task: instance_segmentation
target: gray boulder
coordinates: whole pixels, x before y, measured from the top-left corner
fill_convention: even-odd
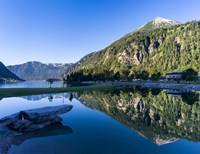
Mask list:
[[[24,111],[20,111],[19,113],[14,114],[10,116],[5,117],[2,119],[0,119],[0,128],[6,127],[11,130],[13,130],[17,132],[23,132],[32,131],[43,128],[44,127],[58,123],[59,123],[63,120],[57,115],[62,114],[68,112],[72,109],[73,106],[71,105],[60,105],[62,106],[47,107],[35,109],[28,110]]]

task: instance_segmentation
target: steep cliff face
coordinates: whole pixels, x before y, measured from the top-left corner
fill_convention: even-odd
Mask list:
[[[1,61],[0,63],[0,82],[7,81],[22,81],[22,79],[21,79],[16,75],[7,69],[3,63]]]
[[[176,70],[183,70],[188,68],[192,68],[200,73],[200,69],[199,65],[200,61],[200,22],[193,21],[185,24],[172,24],[173,26],[168,27],[145,30],[138,30],[131,33],[125,36],[112,44],[108,47],[98,52],[97,52],[81,64],[77,70],[86,73],[99,74],[107,72],[114,74],[118,72],[122,75],[126,74],[131,75],[141,71],[147,71],[150,75],[155,72],[159,72],[163,75],[171,71]]]

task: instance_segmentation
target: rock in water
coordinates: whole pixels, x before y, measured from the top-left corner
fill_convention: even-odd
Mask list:
[[[10,129],[19,132],[23,132],[32,131],[43,128],[44,127],[61,122],[63,120],[57,115],[62,114],[68,112],[72,109],[73,106],[71,105],[62,105],[60,106],[47,107],[41,108],[28,110],[24,111],[20,111],[19,113],[14,114],[10,116],[5,117],[2,119],[0,119],[0,127],[7,127],[9,131]]]
[[[7,154],[12,145],[14,145],[18,146],[25,141],[28,140],[36,138],[50,137],[52,136],[63,135],[72,134],[73,132],[72,128],[68,126],[61,124],[63,123],[59,123],[55,125],[51,125],[33,132],[32,131],[23,133],[19,133],[12,131],[10,131],[9,135],[3,135],[5,136],[0,135],[0,150],[0,154]],[[4,130],[0,128],[0,134],[4,131]]]
[[[72,106],[70,105],[63,105],[61,106],[51,107],[47,107],[36,109],[28,110],[24,111],[20,111],[20,117],[21,119],[25,119],[30,121],[36,124],[40,124],[44,122],[49,121],[54,118],[58,116],[56,115],[62,114],[71,110],[72,108]]]

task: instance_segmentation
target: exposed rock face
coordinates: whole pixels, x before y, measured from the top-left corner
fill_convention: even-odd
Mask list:
[[[43,128],[43,127],[61,122],[62,120],[58,115],[69,111],[73,108],[72,107],[71,105],[63,105],[61,106],[51,107],[47,107],[36,109],[28,110],[24,111],[20,111],[20,112],[4,118],[0,120],[0,129],[1,127],[3,128],[7,127],[9,131],[10,130],[13,130],[17,132],[23,132],[32,131]]]
[[[181,139],[174,137],[166,137],[166,139],[164,139],[158,135],[158,136],[154,138],[156,144],[160,146],[166,144],[172,143],[177,141]]]
[[[156,17],[155,19],[149,22],[144,25],[140,26],[137,30],[141,30],[139,31],[143,30],[156,29],[154,28],[166,27],[173,26],[181,24],[181,23],[176,21],[163,18],[159,17]]]
[[[138,50],[135,55],[134,57],[135,59],[135,63],[138,65],[142,63],[144,59],[144,53],[143,55],[142,50]]]

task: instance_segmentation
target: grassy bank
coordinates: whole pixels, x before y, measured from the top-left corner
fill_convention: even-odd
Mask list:
[[[86,91],[97,90],[112,90],[116,87],[110,84],[95,84],[97,85],[83,86],[75,87],[57,88],[1,88],[0,91],[0,98],[11,97],[20,96],[35,95],[40,94],[53,93],[70,92]]]

